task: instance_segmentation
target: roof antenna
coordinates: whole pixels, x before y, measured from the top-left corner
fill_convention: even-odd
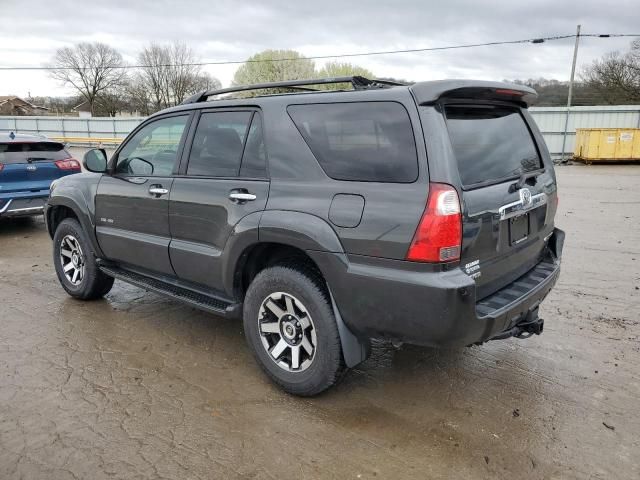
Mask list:
[[[16,136],[14,132],[10,132],[9,136],[12,140],[15,139],[15,135]]]

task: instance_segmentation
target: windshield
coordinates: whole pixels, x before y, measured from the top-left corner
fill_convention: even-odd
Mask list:
[[[445,107],[448,131],[457,161],[462,182],[465,187],[518,177],[523,174],[542,168],[541,160],[531,134],[520,112],[515,108],[485,105],[481,106],[456,106],[450,105]]]

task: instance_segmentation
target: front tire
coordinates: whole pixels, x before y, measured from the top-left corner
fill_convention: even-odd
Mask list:
[[[82,228],[76,219],[68,218],[62,221],[56,229],[53,240],[53,260],[56,272],[60,283],[67,293],[73,297],[84,300],[89,300],[102,297],[110,291],[115,280],[98,269],[95,253]]]
[[[341,377],[345,369],[339,334],[328,292],[319,274],[309,268],[294,266],[274,266],[261,271],[249,286],[245,299],[243,317],[245,334],[254,356],[267,375],[286,392],[301,396],[313,396],[333,386]]]

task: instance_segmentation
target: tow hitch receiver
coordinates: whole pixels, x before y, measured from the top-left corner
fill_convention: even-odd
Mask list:
[[[521,339],[525,339],[530,337],[533,335],[539,335],[543,332],[544,324],[544,320],[538,316],[538,308],[537,306],[529,311],[524,318],[511,328],[491,338],[491,340],[506,339],[506,338],[515,337]]]

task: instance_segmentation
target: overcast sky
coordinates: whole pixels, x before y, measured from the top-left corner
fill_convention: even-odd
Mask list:
[[[241,60],[263,49],[296,49],[307,56],[441,46],[539,37],[575,33],[576,24],[582,24],[583,33],[640,33],[640,5],[638,0],[617,0],[609,5],[603,0],[534,0],[524,1],[464,0],[428,1],[422,0],[368,1],[324,0],[309,2],[290,0],[237,1],[201,0],[103,0],[96,2],[61,0],[0,0],[0,66],[40,66],[51,58],[56,49],[83,41],[101,41],[120,51],[127,62],[134,62],[139,49],[151,42],[184,41],[204,60]],[[573,38],[539,45],[491,46],[460,50],[352,58],[347,60],[372,70],[375,75],[416,80],[445,78],[520,79],[543,77],[565,80],[569,78]],[[0,71],[0,94],[62,95],[74,93],[40,71]],[[586,38],[581,40],[578,69],[610,50],[627,50],[631,38],[608,39]],[[228,85],[238,65],[205,67],[207,71]]]

